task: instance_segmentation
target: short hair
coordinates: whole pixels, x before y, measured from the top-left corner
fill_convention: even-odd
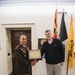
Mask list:
[[[26,35],[21,35],[20,38],[24,37],[27,38]]]
[[[51,30],[47,29],[46,31],[45,29],[45,33],[49,32],[50,31],[51,33]]]

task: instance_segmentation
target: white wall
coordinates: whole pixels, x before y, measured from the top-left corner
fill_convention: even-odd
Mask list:
[[[51,29],[53,32],[54,17],[56,6],[55,4],[41,4],[43,5],[39,4],[34,5],[36,4],[32,5],[31,3],[30,5],[18,6],[12,6],[0,7],[0,24],[5,24],[20,23],[35,23],[36,31],[37,37],[36,35],[37,39],[37,42],[38,41],[38,38],[42,38],[42,37],[44,38],[45,37],[44,32],[46,29]],[[69,31],[70,17],[72,13],[73,17],[73,25],[75,29],[75,9],[74,11],[75,5],[67,5],[66,3],[66,5],[62,3],[63,4],[57,5],[58,12],[62,12],[64,7],[64,11],[68,13],[66,14],[65,15],[65,21],[67,29],[67,31]],[[44,61],[41,61],[37,63],[36,68],[36,74],[33,75],[38,75],[39,72],[39,75],[46,75],[46,72],[44,68],[44,72],[43,70],[43,67],[41,67],[42,64],[42,66],[45,64]],[[2,49],[0,52],[0,64],[1,62],[0,67],[0,73],[3,73],[4,68],[3,66],[5,62],[2,61],[5,59],[2,59],[2,51],[1,53]],[[63,14],[59,13],[58,16],[58,24],[59,28],[58,29],[60,28],[61,16]],[[74,75],[75,74],[74,69],[75,69],[75,66],[70,74],[71,75]],[[37,45],[36,49],[37,47],[38,49],[38,42],[37,43],[36,45]],[[1,35],[2,33],[0,29]],[[75,44],[75,39],[74,42]],[[72,74],[72,73],[73,72],[74,74]],[[75,32],[75,30],[73,31]],[[74,34],[75,37],[75,33]],[[45,68],[45,65],[44,67]],[[38,69],[39,68],[41,69]]]
[[[0,29],[0,75],[3,74],[4,71],[3,66],[4,68],[3,61],[2,53],[1,46],[1,27]]]
[[[4,72],[3,69],[4,65],[3,67],[3,62],[2,51],[0,49],[0,75]]]

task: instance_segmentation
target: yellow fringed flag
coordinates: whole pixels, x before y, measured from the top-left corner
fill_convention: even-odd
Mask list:
[[[67,48],[69,52],[69,56],[68,65],[70,69],[74,66],[74,37],[73,24],[73,19],[71,14],[70,23],[70,29],[68,38],[67,43]]]
[[[56,38],[57,38],[58,34],[58,31],[57,26],[58,28],[57,23],[57,8],[55,12],[54,24],[54,30],[53,34],[54,32],[53,37]]]

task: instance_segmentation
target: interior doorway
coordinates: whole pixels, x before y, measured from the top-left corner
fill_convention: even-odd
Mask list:
[[[19,37],[22,35],[26,35],[27,37],[27,42],[28,40],[27,45],[31,51],[31,29],[30,28],[26,28],[26,29],[15,30],[11,30],[11,42],[12,54],[12,61],[13,71],[13,75],[15,75],[15,71],[14,73],[15,67],[15,63],[16,61],[14,57],[14,52],[15,48],[19,43]],[[30,67],[31,72],[30,70],[30,75],[32,75],[32,69]]]
[[[31,32],[31,46],[30,44],[31,48],[31,51],[33,49],[37,49],[37,40],[36,31],[36,27],[35,23],[16,23],[8,24],[10,23],[6,24],[1,24],[1,33],[2,31],[1,38],[1,46],[3,61],[3,65],[4,69],[3,67],[3,73],[7,75],[10,75],[11,74],[13,70],[12,65],[13,62],[12,61],[13,56],[11,55],[13,55],[12,52],[12,45],[10,44],[12,44],[11,40],[12,42],[11,37],[12,39],[11,35],[11,31],[17,31],[22,30],[22,31],[26,30],[30,30]],[[36,74],[36,68],[35,67],[37,66],[35,66],[31,68],[31,74],[34,75]],[[22,33],[21,32],[21,34],[22,34]]]

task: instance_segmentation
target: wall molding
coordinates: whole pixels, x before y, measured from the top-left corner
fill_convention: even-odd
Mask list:
[[[6,23],[4,24],[0,24],[3,25],[34,25],[36,23]]]

